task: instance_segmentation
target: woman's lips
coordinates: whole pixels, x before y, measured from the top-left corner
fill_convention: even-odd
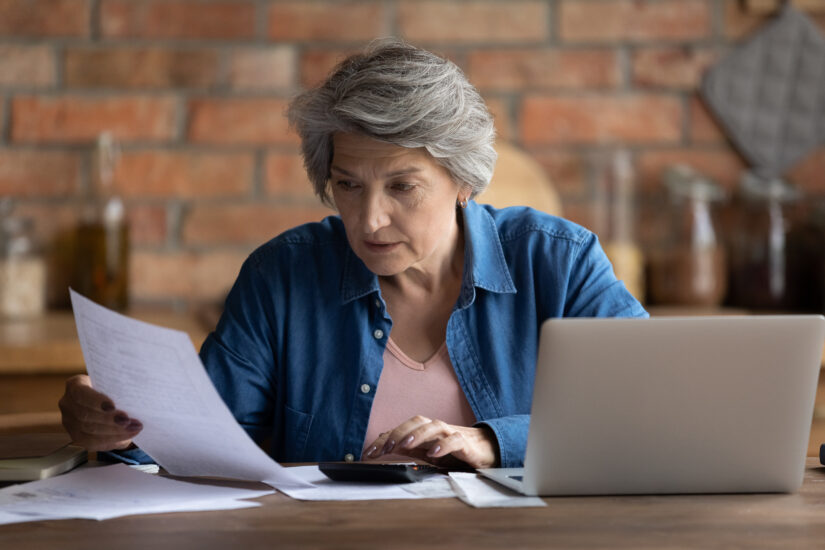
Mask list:
[[[400,243],[386,243],[371,241],[363,241],[365,247],[371,252],[380,253],[384,253],[389,252],[395,249]]]

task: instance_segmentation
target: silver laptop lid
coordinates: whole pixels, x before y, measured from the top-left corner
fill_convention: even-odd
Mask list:
[[[801,485],[825,333],[825,317],[813,315],[791,316],[707,317],[636,319],[549,319],[542,327],[525,465],[524,492],[528,494],[623,494],[753,492],[792,492]]]

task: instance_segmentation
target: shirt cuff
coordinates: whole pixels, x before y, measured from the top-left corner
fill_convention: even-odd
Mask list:
[[[149,455],[139,448],[133,448],[135,449],[123,450],[103,451],[97,452],[97,459],[103,462],[110,462],[115,463],[119,462],[133,465],[148,464],[154,464],[155,462]]]
[[[489,427],[495,435],[498,444],[500,460],[500,467],[507,468],[523,467],[527,441],[527,434],[531,415],[512,415],[505,417],[490,419],[477,423],[476,426],[483,425]]]

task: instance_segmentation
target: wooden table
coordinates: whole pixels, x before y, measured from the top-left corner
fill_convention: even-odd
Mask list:
[[[0,549],[57,549],[64,550],[98,548],[137,549],[194,548],[198,549],[313,548],[357,549],[374,547],[439,549],[522,548],[818,548],[825,546],[825,470],[810,458],[803,487],[797,494],[593,497],[548,498],[546,508],[473,509],[454,499],[344,502],[299,502],[278,494],[261,498],[262,507],[243,510],[134,516],[98,522],[89,520],[64,520],[0,526]]]

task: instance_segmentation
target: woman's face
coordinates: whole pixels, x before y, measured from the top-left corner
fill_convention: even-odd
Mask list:
[[[445,168],[439,165],[424,148],[410,149],[378,141],[357,134],[339,133],[333,137],[334,152],[331,167],[330,185],[333,199],[345,226],[349,242],[354,251],[372,272],[380,276],[393,276],[412,268],[419,268],[425,271],[440,269],[445,261],[451,260],[458,233],[455,206],[460,190]]]

